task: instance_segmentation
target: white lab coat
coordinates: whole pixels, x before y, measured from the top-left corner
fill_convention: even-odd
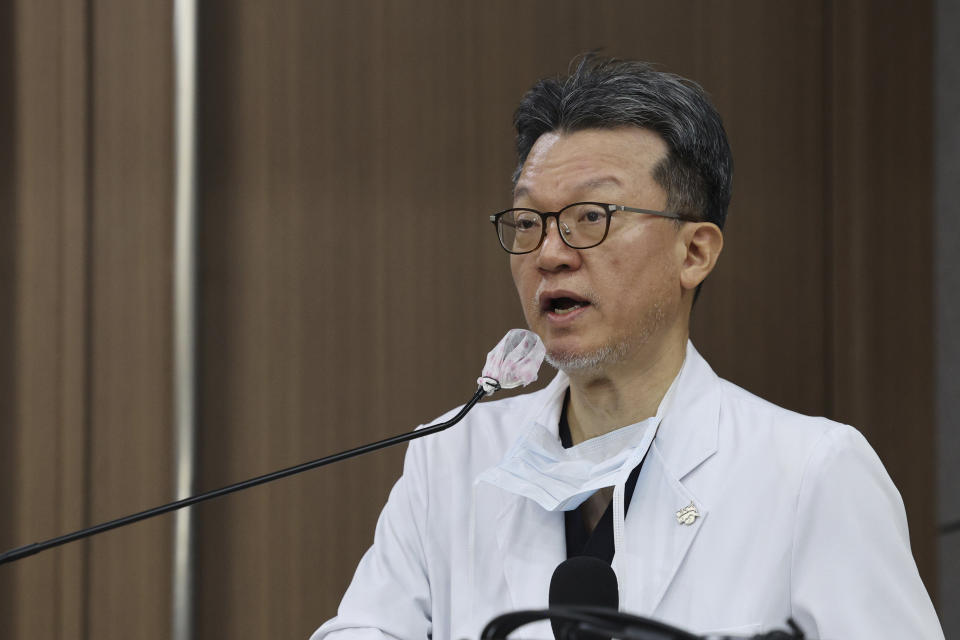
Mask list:
[[[690,344],[674,399],[642,468],[626,520],[623,545],[617,547],[613,565],[619,580],[621,609],[702,633],[750,635],[782,627],[791,615],[810,637],[832,640],[940,640],[944,636],[911,554],[902,499],[871,447],[856,429],[821,418],[807,417],[779,408],[719,378]],[[568,380],[562,373],[540,392],[477,405],[461,425],[410,444],[402,473],[379,519],[373,545],[363,558],[334,618],[317,630],[311,640],[396,637],[406,640],[476,638],[490,618],[509,610],[547,608],[551,573],[566,556],[563,512],[547,512],[534,502],[473,479],[498,462],[516,438],[535,422],[555,432]],[[522,637],[552,637],[548,623],[524,627]],[[692,503],[700,515],[690,524],[679,524],[676,512]]]

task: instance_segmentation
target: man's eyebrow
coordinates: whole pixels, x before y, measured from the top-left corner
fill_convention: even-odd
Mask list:
[[[591,179],[577,185],[576,191],[584,191],[594,189],[603,186],[613,185],[616,186],[622,186],[622,182],[616,177],[612,175]]]
[[[612,185],[617,186],[622,186],[623,184],[616,176],[610,175],[590,179],[578,184],[574,187],[574,191],[579,192],[587,191],[604,186]],[[530,192],[528,188],[524,186],[518,186],[513,193],[514,200],[524,196],[528,196]]]

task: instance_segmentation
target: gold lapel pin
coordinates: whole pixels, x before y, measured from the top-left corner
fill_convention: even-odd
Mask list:
[[[700,515],[692,500],[689,505],[676,512],[676,516],[678,524],[688,525],[692,525],[697,517]]]

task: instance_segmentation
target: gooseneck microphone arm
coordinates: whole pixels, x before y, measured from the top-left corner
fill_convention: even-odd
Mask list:
[[[300,473],[319,467],[442,431],[458,423],[487,392],[481,386],[454,417],[448,421],[419,429],[280,470],[176,501],[44,541],[30,544],[7,551],[0,555],[0,564],[11,562],[51,548],[196,504],[201,502]]]
[[[481,633],[481,640],[502,640],[521,626],[540,620],[566,623],[559,626],[558,640],[574,640],[590,638],[618,638],[622,640],[702,640],[701,637],[652,619],[636,616],[608,608],[587,606],[552,606],[545,610],[524,610],[511,612],[497,617],[490,621]]]
[[[617,638],[621,640],[804,640],[806,636],[792,618],[786,621],[790,630],[773,630],[750,636],[700,636],[653,619],[637,616],[609,608],[585,606],[552,606],[544,610],[521,610],[500,615],[489,622],[481,633],[480,640],[503,640],[520,627],[541,620],[559,621],[566,623],[559,627],[558,640],[583,640],[599,638]]]

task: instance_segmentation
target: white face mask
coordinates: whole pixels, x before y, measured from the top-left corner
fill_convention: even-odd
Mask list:
[[[640,463],[650,446],[660,421],[658,416],[585,441],[565,450],[556,435],[538,423],[517,440],[498,465],[486,470],[477,477],[476,482],[486,482],[511,493],[532,499],[547,511],[568,511],[576,508],[600,488],[624,484],[631,471]]]

